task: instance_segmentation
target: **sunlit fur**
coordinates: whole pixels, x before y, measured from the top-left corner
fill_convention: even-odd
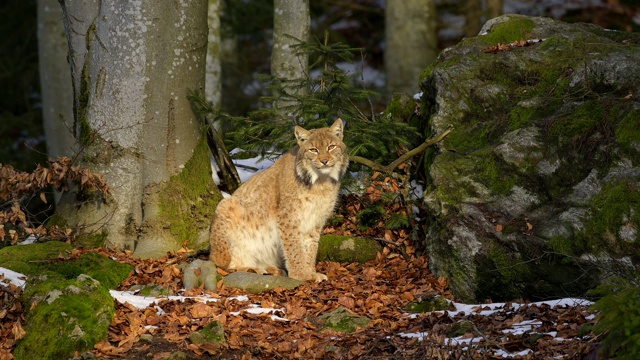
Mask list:
[[[315,262],[320,234],[327,219],[333,212],[337,198],[340,182],[348,166],[348,156],[343,141],[343,122],[339,118],[331,127],[311,130],[296,126],[294,130],[298,145],[282,157],[271,167],[253,177],[239,188],[231,197],[220,202],[211,227],[210,243],[211,247],[211,259],[217,266],[228,269],[251,270],[261,274],[284,274],[285,270],[290,277],[302,280],[321,281],[327,277],[315,271]]]

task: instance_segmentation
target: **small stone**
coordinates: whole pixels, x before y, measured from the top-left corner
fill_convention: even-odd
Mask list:
[[[213,321],[208,324],[201,330],[190,334],[189,338],[191,342],[197,345],[202,345],[207,343],[215,345],[221,344],[225,342],[225,338],[224,329],[222,325],[219,321]]]

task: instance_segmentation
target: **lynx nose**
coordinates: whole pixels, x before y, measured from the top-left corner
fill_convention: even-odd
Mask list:
[[[319,161],[324,165],[327,165],[328,163],[328,159],[323,159]]]

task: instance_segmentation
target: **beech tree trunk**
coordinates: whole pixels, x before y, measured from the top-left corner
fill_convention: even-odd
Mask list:
[[[436,20],[435,5],[433,0],[387,0],[385,10],[385,31],[386,47],[384,56],[386,79],[387,97],[391,98],[394,93],[405,93],[411,95],[415,94],[418,90],[419,75],[436,57],[438,53],[436,30]]]
[[[205,99],[213,104],[215,109],[219,111],[221,104],[222,77],[221,68],[221,54],[222,48],[220,16],[222,3],[221,0],[208,0],[208,43],[206,61]]]
[[[273,45],[271,64],[271,73],[273,77],[288,80],[304,79],[307,75],[308,67],[308,55],[295,55],[291,46],[301,41],[306,43],[309,39],[310,27],[310,17],[309,0],[274,0],[274,22]],[[293,86],[287,89],[285,89],[288,94],[300,94],[304,93],[304,89]],[[275,104],[276,108],[283,109],[290,104],[286,101],[280,101]],[[282,114],[286,116],[291,114]]]
[[[78,148],[73,133],[73,92],[69,65],[67,61],[68,49],[64,26],[62,20],[62,13],[60,5],[57,0],[39,0],[37,4],[38,10],[37,16],[38,22],[37,30],[38,44],[39,66],[42,98],[43,122],[49,157],[66,156],[72,156]]]
[[[105,237],[108,246],[123,249],[133,249],[138,256],[159,256],[170,250],[177,249],[186,240],[191,247],[206,246],[209,221],[220,195],[210,177],[210,155],[199,124],[186,97],[187,89],[204,88],[207,41],[207,0],[159,1],[139,1],[61,0],[68,45],[68,54],[74,94],[74,135],[81,146],[82,164],[104,174],[113,194],[106,204],[88,194],[64,193],[57,212],[72,226],[83,226],[94,233]]]

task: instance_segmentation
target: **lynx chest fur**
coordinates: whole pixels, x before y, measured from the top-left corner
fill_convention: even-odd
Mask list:
[[[339,118],[331,127],[309,130],[296,126],[294,130],[298,145],[282,157],[270,168],[256,175],[238,189],[231,197],[220,202],[211,227],[210,243],[211,247],[211,260],[218,266],[229,269],[252,270],[260,274],[283,274],[285,270],[290,277],[302,280],[323,281],[327,276],[316,272],[315,263],[320,235],[327,218],[332,214],[336,203],[341,179],[348,167],[348,157],[343,140],[343,122]]]

